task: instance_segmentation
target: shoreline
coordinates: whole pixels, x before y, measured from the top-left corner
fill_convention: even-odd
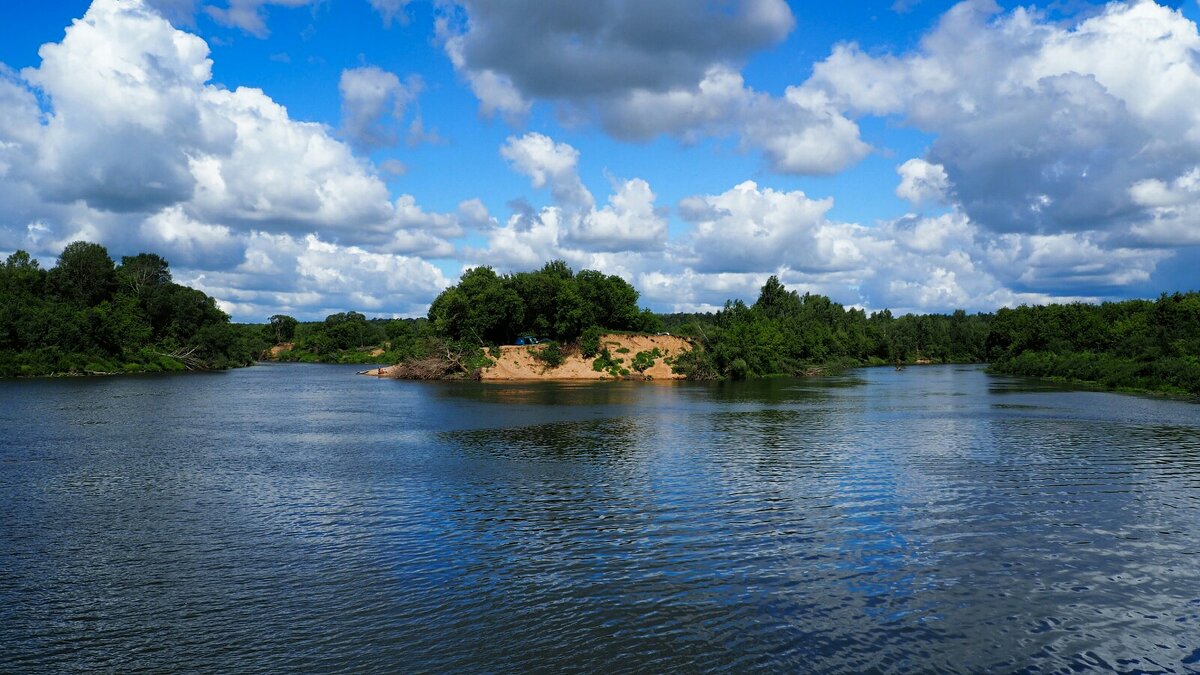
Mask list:
[[[1200,397],[1181,391],[1171,391],[1130,387],[1110,387],[1098,382],[1066,378],[1059,376],[1035,376],[993,371],[990,362],[906,362],[903,367],[952,366],[982,366],[988,375],[1065,386],[1079,391],[1127,395],[1200,404]],[[593,376],[575,377],[537,373],[526,377],[487,377],[473,378],[465,375],[443,378],[439,381],[471,381],[501,383],[566,382],[674,382],[689,381],[681,374],[668,377],[644,377],[632,373],[628,376],[610,377],[607,373],[595,372]],[[260,359],[250,364],[220,369],[167,371],[144,370],[119,372],[68,372],[0,377],[0,381],[27,381],[61,379],[114,378],[125,376],[144,376],[206,374],[221,373],[262,364],[302,363],[269,359]],[[819,373],[781,373],[766,375],[759,379],[791,377],[802,379],[836,376],[855,369],[895,368],[894,364],[869,364],[847,365],[843,363]],[[403,364],[393,364],[357,371],[355,375],[383,379],[417,379],[399,377],[394,373]],[[309,365],[355,365],[332,363],[314,363]],[[513,346],[516,350],[528,348]]]
[[[611,333],[600,336],[600,353],[590,357],[583,356],[573,344],[555,354],[556,359],[544,353],[552,344],[531,346],[505,345],[485,349],[484,354],[491,363],[469,374],[457,373],[431,379],[517,382],[552,381],[621,381],[685,380],[686,376],[675,372],[671,364],[672,359],[696,348],[689,339],[665,334],[651,335]],[[358,375],[380,378],[411,379],[429,379],[420,377],[404,377],[405,362],[358,371]]]

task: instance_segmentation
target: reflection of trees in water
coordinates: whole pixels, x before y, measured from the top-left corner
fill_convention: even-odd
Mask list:
[[[654,433],[653,427],[647,421],[632,416],[591,421],[552,423],[509,428],[475,430],[444,433],[442,437],[465,450],[511,460],[568,459],[578,458],[608,464],[622,459],[623,455],[640,447],[647,436]]]
[[[776,462],[787,459],[788,455],[775,452],[781,450],[814,450],[813,445],[826,442],[822,439],[836,423],[829,414],[830,410],[817,406],[797,408],[770,409],[739,412],[717,413],[706,417],[718,449],[734,451],[743,456],[749,455],[765,461]]]
[[[463,453],[469,474],[461,478],[467,488],[453,497],[458,503],[450,514],[462,520],[460,525],[477,531],[481,536],[511,538],[508,545],[523,548],[527,543],[595,519],[600,512],[641,513],[637,503],[643,481],[644,449],[655,447],[654,429],[649,420],[634,418],[615,418],[591,421],[540,424],[521,427],[449,432],[440,435],[447,445]]]
[[[450,399],[467,400],[508,405],[565,406],[625,405],[638,403],[650,396],[661,397],[672,385],[668,383],[588,382],[523,382],[441,383],[430,391],[437,396]]]
[[[708,384],[706,388],[712,401],[723,403],[748,403],[771,404],[804,403],[822,400],[836,394],[842,390],[859,387],[866,381],[854,374],[839,375],[841,376],[801,378],[785,377],[738,381],[725,381]]]

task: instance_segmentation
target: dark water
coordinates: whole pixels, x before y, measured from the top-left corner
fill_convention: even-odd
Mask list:
[[[731,385],[631,384],[430,384],[355,378],[352,367],[276,365],[210,375],[0,382],[0,672],[482,672],[574,670],[592,672],[790,671],[1200,672],[1200,405],[1058,389],[955,367],[865,370],[831,380],[779,380]]]

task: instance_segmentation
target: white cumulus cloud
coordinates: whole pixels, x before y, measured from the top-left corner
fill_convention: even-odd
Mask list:
[[[198,36],[175,29],[143,0],[95,0],[85,16],[68,28],[62,41],[41,47],[41,64],[17,74],[0,65],[0,198],[7,205],[0,217],[0,246],[53,256],[70,239],[93,239],[121,251],[155,250],[198,278],[212,279],[243,263],[261,241],[303,241],[312,250],[350,265],[376,254],[393,269],[416,273],[434,283],[411,287],[421,299],[382,295],[396,306],[428,301],[426,294],[441,274],[412,256],[447,257],[454,252],[448,239],[463,234],[457,215],[425,211],[410,194],[393,198],[371,164],[359,158],[324,125],[295,120],[262,90],[244,87],[230,90],[213,83],[208,45]],[[309,293],[320,294],[323,275],[310,275]],[[237,276],[244,289],[257,284],[246,270]],[[229,10],[258,8],[261,3],[234,3]],[[39,106],[34,92],[44,97],[45,111]],[[330,285],[330,293],[341,293],[342,286]],[[314,305],[334,302],[317,298]]]
[[[513,169],[529,177],[534,188],[549,188],[555,203],[538,211],[523,204],[502,230],[491,233],[493,244],[501,243],[518,251],[517,242],[535,240],[541,247],[529,247],[529,252],[553,243],[593,252],[643,251],[661,248],[668,234],[665,214],[655,206],[656,196],[647,182],[639,178],[612,181],[614,192],[606,205],[598,209],[593,195],[582,182],[578,172],[578,151],[568,144],[556,142],[545,135],[532,132],[519,137],[510,137],[501,149],[501,155],[510,162]]]
[[[583,184],[578,174],[578,150],[565,143],[558,143],[543,134],[532,132],[519,137],[509,137],[499,152],[516,171],[529,177],[534,188],[549,187],[556,201],[567,207],[578,209],[590,209],[594,204],[594,198]]]
[[[1154,217],[1153,206],[1134,197],[1153,181],[1170,182],[1200,162],[1200,38],[1196,25],[1179,12],[1152,2],[1114,2],[1073,25],[1049,20],[1035,10],[1019,8],[1004,14],[989,0],[970,0],[949,10],[911,53],[871,55],[854,44],[839,44],[828,58],[816,65],[804,89],[824,91],[838,108],[854,114],[895,116],[935,136],[925,163],[940,166],[946,175],[917,177],[911,165],[902,185],[903,197],[929,197],[942,184],[953,185],[954,195],[974,221],[995,231],[1050,234],[1098,229],[1127,230],[1131,224]]]
[[[917,206],[929,203],[945,203],[949,200],[950,183],[944,167],[919,158],[913,158],[896,167],[901,180],[895,191],[897,196]]]

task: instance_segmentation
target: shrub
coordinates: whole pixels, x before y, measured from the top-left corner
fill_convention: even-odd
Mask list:
[[[580,339],[580,348],[582,355],[586,358],[591,358],[597,355],[601,351],[600,339],[602,332],[600,328],[596,326],[592,326],[584,331]]]
[[[597,372],[606,372],[611,376],[615,378],[629,375],[629,370],[623,367],[624,359],[617,357],[614,358],[608,349],[604,348],[593,362],[593,370]]]
[[[544,370],[550,370],[561,366],[565,361],[566,357],[558,343],[553,342],[539,349],[530,348],[530,352],[532,356],[543,362],[544,366]]]
[[[695,349],[666,359],[664,360],[670,366],[674,374],[682,375],[691,380],[716,380],[721,378],[719,371],[708,352],[699,349]]]
[[[633,359],[632,364],[633,369],[640,373],[653,366],[655,362],[662,354],[657,347],[652,350],[638,352]]]
[[[745,360],[741,358],[736,358],[730,363],[729,370],[729,376],[735,380],[743,380],[748,376],[749,368]]]

